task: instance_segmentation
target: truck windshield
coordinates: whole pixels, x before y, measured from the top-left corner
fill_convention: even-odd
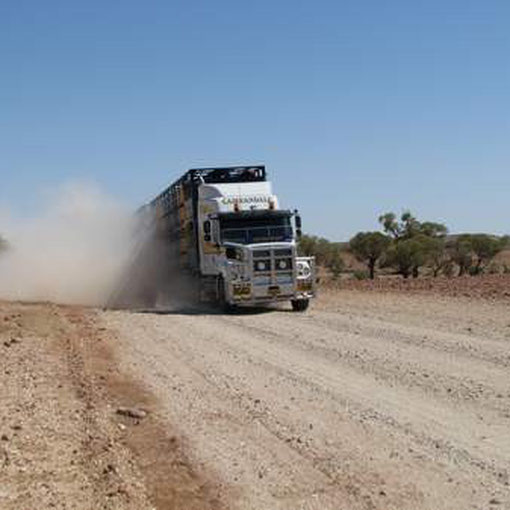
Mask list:
[[[269,242],[288,242],[292,240],[292,228],[290,220],[290,213],[286,214],[280,211],[270,212],[264,211],[262,215],[254,212],[234,213],[224,213],[219,216],[222,241],[228,241],[243,244],[247,244]]]

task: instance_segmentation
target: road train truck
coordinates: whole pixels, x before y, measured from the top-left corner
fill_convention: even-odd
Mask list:
[[[263,306],[285,301],[290,302],[294,311],[305,311],[316,292],[315,258],[298,256],[296,242],[301,234],[301,220],[298,212],[279,208],[277,197],[273,194],[271,182],[267,180],[265,165],[232,167],[191,169],[141,209],[141,214],[151,219],[158,242],[166,245],[165,256],[173,266],[169,274],[179,273],[188,275],[200,301],[217,303],[227,309],[242,306]]]

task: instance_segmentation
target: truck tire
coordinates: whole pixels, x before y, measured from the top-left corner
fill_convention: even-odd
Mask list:
[[[298,312],[302,312],[306,311],[309,305],[309,300],[307,299],[299,299],[295,300],[291,300],[292,307],[293,311]]]

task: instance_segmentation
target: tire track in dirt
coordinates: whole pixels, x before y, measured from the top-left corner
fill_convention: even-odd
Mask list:
[[[107,414],[118,426],[121,431],[117,440],[131,452],[133,461],[143,481],[149,499],[156,510],[215,510],[220,508],[213,492],[211,478],[207,481],[201,478],[189,461],[177,435],[173,434],[173,428],[158,415],[158,401],[138,382],[119,372],[112,348],[112,337],[108,343],[101,338],[110,334],[97,326],[95,312],[71,309],[67,309],[66,317],[76,327],[76,334],[68,339],[63,347],[66,354],[70,371],[70,378],[78,389],[80,398],[86,402],[87,409],[96,411],[89,413],[87,419],[93,427],[95,421],[94,414],[101,413]],[[142,410],[148,415],[142,419],[121,416],[114,410],[121,408],[133,408]],[[98,457],[98,448],[92,436],[85,448],[90,461]]]
[[[471,401],[476,401],[477,409],[484,408],[491,412],[497,411],[502,418],[510,418],[510,391],[508,371],[493,363],[463,354],[454,354],[427,344],[426,339],[437,334],[432,331],[422,329],[418,334],[423,342],[406,342],[401,333],[396,337],[386,328],[377,329],[345,326],[344,321],[332,323],[324,319],[322,313],[312,313],[296,329],[295,321],[285,315],[278,317],[279,328],[275,330],[274,325],[265,326],[263,322],[245,317],[239,319],[231,318],[232,323],[262,334],[272,335],[288,345],[332,359],[343,360],[350,366],[356,367],[364,373],[369,373],[389,385],[399,384],[418,389],[428,393],[433,392],[439,397],[452,402],[464,401],[468,406]]]
[[[255,328],[258,333],[256,346],[249,342],[250,336],[245,334],[246,324],[237,324],[236,345],[253,356],[258,356],[266,360],[277,360],[275,367],[296,375],[300,379],[314,383],[336,394],[341,395],[350,406],[358,406],[366,412],[371,413],[377,420],[415,435],[417,439],[443,448],[460,459],[467,459],[471,464],[493,472],[497,478],[505,471],[510,454],[510,428],[507,420],[497,420],[488,415],[486,421],[473,411],[466,412],[466,406],[448,405],[424,394],[415,394],[406,387],[383,385],[368,374],[355,370],[342,360],[332,362],[314,353],[299,351],[294,347],[283,346],[279,335]],[[463,432],[467,437],[463,441],[459,436],[459,424],[462,424]],[[474,444],[471,439],[486,438],[485,444]],[[488,463],[485,458],[500,460]],[[280,332],[283,328],[278,328],[274,322],[273,327]],[[221,319],[232,324],[231,319]],[[412,427],[406,427],[406,423],[412,423]],[[247,340],[241,344],[241,339]]]

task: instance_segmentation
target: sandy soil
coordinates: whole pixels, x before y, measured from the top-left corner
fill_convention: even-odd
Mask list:
[[[48,305],[0,304],[0,346],[2,350],[0,435],[0,509],[74,508],[294,510],[391,509],[510,509],[510,316],[507,303],[471,299],[370,292],[345,291],[325,293],[306,314],[297,314],[286,310],[228,315],[188,310],[154,313],[106,312]],[[136,411],[134,418],[118,415],[120,406]]]
[[[215,501],[188,461],[169,424],[158,421],[154,398],[139,385],[119,372],[112,352],[116,336],[100,326],[97,311],[73,307],[64,307],[47,304],[0,303],[0,510],[44,510],[49,509],[110,510],[183,509],[198,510],[215,508]]]

